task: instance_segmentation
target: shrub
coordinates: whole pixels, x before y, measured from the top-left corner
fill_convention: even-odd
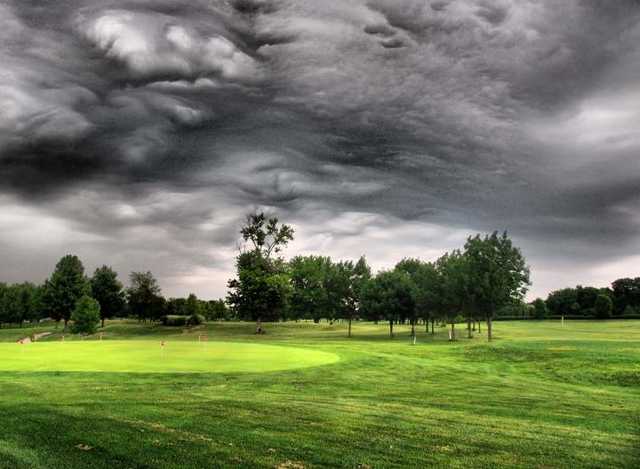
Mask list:
[[[166,315],[162,317],[162,324],[166,326],[185,326],[187,323],[187,316],[181,315]]]
[[[201,324],[204,323],[205,319],[201,314],[193,314],[187,318],[187,325],[192,326],[196,326]]]
[[[72,312],[71,319],[73,321],[72,332],[76,333],[93,334],[97,331],[97,328],[100,321],[100,307],[98,302],[94,299],[86,295],[80,298],[77,302],[74,311]]]

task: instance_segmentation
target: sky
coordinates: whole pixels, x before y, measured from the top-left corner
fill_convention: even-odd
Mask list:
[[[167,297],[195,293],[204,299],[225,296],[227,279],[232,278],[240,228],[247,213],[260,209],[294,226],[297,236],[284,255],[320,253],[339,259],[354,259],[364,254],[375,269],[389,268],[405,256],[434,260],[449,249],[461,247],[469,234],[507,230],[529,261],[533,278],[529,299],[568,285],[605,286],[618,277],[640,276],[640,2],[636,0],[225,0],[0,0],[0,282],[44,281],[62,255],[73,252],[82,259],[89,274],[102,263],[113,266],[126,282],[129,271],[153,271]]]

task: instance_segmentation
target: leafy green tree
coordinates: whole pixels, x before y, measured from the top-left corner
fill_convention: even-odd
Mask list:
[[[58,262],[54,271],[50,278],[45,283],[44,292],[42,298],[43,307],[55,321],[64,320],[65,329],[78,300],[82,296],[90,294],[90,286],[84,274],[84,268],[82,263],[78,257],[74,255],[66,255]]]
[[[611,318],[613,309],[613,303],[611,299],[608,295],[603,294],[599,294],[596,299],[594,308],[597,319],[607,319]]]
[[[125,296],[122,283],[118,280],[116,272],[111,268],[105,265],[95,270],[94,274],[90,281],[92,297],[97,300],[100,306],[101,322],[103,328],[105,319],[112,318],[119,314],[123,313],[126,305]]]
[[[577,291],[573,288],[565,288],[550,293],[548,296],[546,301],[547,307],[551,314],[558,315],[569,315],[574,313],[577,306],[579,308],[577,301]]]
[[[71,316],[72,323],[72,332],[86,334],[94,334],[96,331],[101,318],[100,309],[100,305],[98,301],[87,295],[85,295],[78,299],[78,300]]]
[[[371,278],[371,270],[364,256],[361,256],[355,264],[350,261],[342,261],[335,265],[335,274],[336,291],[339,296],[342,303],[342,307],[340,317],[347,320],[348,324],[348,329],[347,336],[352,337],[352,320],[361,314],[362,304],[362,296],[364,288],[367,283]]]
[[[397,270],[381,272],[368,282],[364,288],[362,297],[363,309],[371,320],[377,320],[383,319],[389,322],[389,331],[390,337],[393,337],[393,324],[401,318],[407,318],[412,316],[415,311],[415,286],[409,275],[405,272]]]
[[[318,323],[323,316],[328,318],[329,298],[328,281],[333,265],[329,257],[317,256],[297,256],[289,261],[289,267],[292,289],[290,301],[290,314],[292,319],[310,318]]]
[[[548,313],[547,305],[546,305],[545,301],[540,298],[537,298],[532,304],[534,308],[534,317],[537,319],[543,319],[547,317]]]
[[[238,278],[229,281],[229,292],[227,300],[236,316],[244,320],[250,320],[258,322],[258,329],[262,321],[276,321],[284,317],[291,292],[290,279],[286,264],[281,259],[265,259],[260,252],[250,251],[239,254],[237,261]]]
[[[612,297],[616,314],[621,314],[628,308],[636,309],[640,308],[640,277],[636,278],[623,278],[615,280],[612,284]]]
[[[440,292],[437,301],[439,316],[441,319],[449,323],[451,327],[450,340],[456,340],[455,329],[455,325],[460,315],[464,310],[467,305],[470,305],[473,299],[468,293],[469,285],[469,267],[467,258],[457,249],[440,257],[436,262],[436,268],[440,278],[439,283]]]
[[[145,321],[148,320],[157,321],[163,316],[165,309],[165,301],[161,294],[161,290],[155,278],[151,272],[132,272],[130,275],[130,286],[127,290],[127,298],[130,312],[141,320]]]
[[[245,225],[240,231],[245,246],[236,259],[237,278],[230,280],[228,284],[229,290],[227,300],[233,311],[239,318],[255,320],[258,324],[257,329],[261,331],[261,321],[274,321],[285,316],[291,288],[288,267],[282,258],[271,256],[280,252],[293,238],[294,230],[289,226],[284,224],[280,225],[278,219],[274,217],[268,218],[263,213],[249,214]]]
[[[515,247],[506,232],[501,235],[495,232],[490,235],[469,237],[465,245],[464,257],[468,263],[468,283],[471,287],[471,297],[474,307],[484,312],[487,320],[488,340],[492,340],[492,318],[500,307],[513,302],[522,300],[530,284],[529,269],[519,248]]]
[[[204,306],[205,315],[208,320],[226,320],[230,319],[230,313],[228,307],[223,299],[216,300],[211,300],[207,302],[205,308]]]

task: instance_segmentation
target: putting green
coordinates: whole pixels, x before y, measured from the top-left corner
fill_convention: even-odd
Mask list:
[[[265,372],[310,367],[337,362],[339,358],[336,354],[314,350],[283,346],[225,342],[203,342],[167,341],[162,348],[160,341],[139,340],[110,341],[87,341],[43,342],[28,344],[4,343],[0,344],[0,371],[29,371],[99,372],[180,373],[191,372],[202,373]]]

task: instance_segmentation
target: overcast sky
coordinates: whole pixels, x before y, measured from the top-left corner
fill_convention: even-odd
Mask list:
[[[507,229],[531,263],[533,283],[531,297],[565,286],[580,284],[603,286],[620,276],[640,276],[640,3],[636,0],[237,0],[39,0],[0,0],[0,281],[43,281],[64,253],[79,254],[89,272],[105,262],[126,277],[131,270],[152,270],[167,296],[193,292],[204,298],[224,296],[233,267],[239,228],[246,213],[257,208],[272,212],[296,228],[296,240],[284,254],[324,253],[336,258],[356,258],[364,253],[375,268],[389,267],[405,255],[433,260],[473,233]]]

